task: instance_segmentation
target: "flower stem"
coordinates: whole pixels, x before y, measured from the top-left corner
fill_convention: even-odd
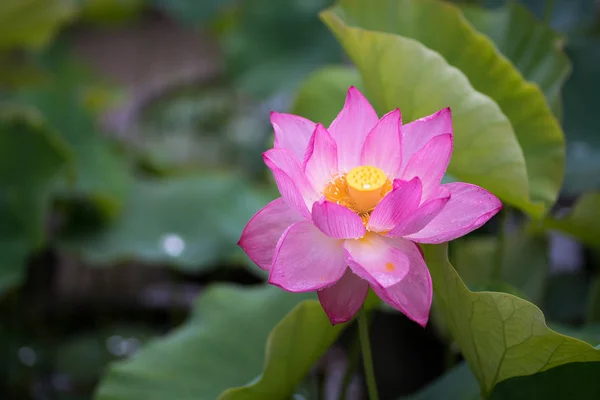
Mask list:
[[[370,343],[369,338],[368,313],[366,309],[362,307],[358,316],[358,326],[364,369],[369,397],[369,400],[377,400],[379,399],[375,380]]]

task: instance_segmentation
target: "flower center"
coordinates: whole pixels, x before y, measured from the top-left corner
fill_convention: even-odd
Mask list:
[[[351,169],[346,175],[338,177],[334,180],[325,188],[324,195],[327,200],[331,201],[344,206],[359,214],[365,223],[367,223],[371,212],[374,208],[385,195],[392,190],[392,184],[385,174],[381,169],[371,166],[362,166]]]
[[[350,196],[354,202],[356,207],[360,211],[366,211],[375,207],[382,197],[381,190],[387,181],[387,177],[381,169],[371,166],[359,166],[349,171],[346,177]]]

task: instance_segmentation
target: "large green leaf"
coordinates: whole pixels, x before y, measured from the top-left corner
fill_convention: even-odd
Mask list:
[[[345,326],[340,324],[332,327],[319,302],[314,300],[301,303],[293,310],[273,329],[267,341],[266,356],[266,363],[262,374],[259,379],[239,388],[228,389],[218,398],[222,400],[241,400],[284,399],[291,395],[296,387],[314,364],[332,344]]]
[[[278,323],[299,301],[309,298],[311,294],[292,294],[271,286],[249,288],[230,286],[213,286],[198,301],[192,316],[186,324],[165,338],[153,341],[132,360],[114,364],[100,385],[96,396],[96,400],[162,400],[166,399],[189,400],[215,400],[225,389],[247,384],[260,376],[265,360],[265,349],[283,350],[287,347],[286,340],[294,340],[296,349],[286,348],[298,357],[303,358],[302,364],[286,364],[287,372],[292,373],[282,382],[273,382],[273,372],[281,377],[282,371],[272,371],[270,366],[281,354],[268,354],[267,359],[267,368],[261,378],[248,388],[229,392],[241,395],[271,383],[278,394],[287,393],[296,379],[300,380],[308,362],[317,360],[325,344],[340,330],[322,324],[324,315],[318,316],[314,303],[299,306],[279,324]],[[297,326],[300,331],[311,336],[295,336],[295,324],[302,322],[315,330]]]
[[[531,376],[516,377],[499,383],[492,394],[491,399],[496,400],[519,400],[542,399],[567,399],[573,397],[579,399],[595,399],[600,398],[600,383],[598,379],[600,372],[600,362],[592,362],[580,363],[577,362],[559,366]]]
[[[0,5],[0,26],[2,26],[2,33],[0,37],[0,49],[25,46],[34,48],[38,48],[48,43],[59,28],[73,16],[76,11],[74,0],[1,0]]]
[[[252,215],[267,203],[266,195],[251,187],[241,176],[225,173],[205,173],[201,175],[155,180],[140,180],[133,187],[120,215],[104,229],[87,235],[75,232],[63,242],[66,248],[79,253],[93,264],[109,265],[115,262],[127,259],[141,260],[152,263],[166,263],[175,267],[191,270],[214,268],[217,262],[240,252],[235,245],[243,228]]]
[[[484,396],[489,396],[496,384],[509,378],[530,375],[545,371],[558,366],[576,362],[600,362],[600,351],[577,339],[559,334],[549,329],[546,325],[543,313],[533,304],[510,294],[493,292],[473,292],[468,290],[447,258],[447,245],[423,245],[424,254],[432,276],[434,293],[446,324],[452,336],[461,349],[463,355],[468,362],[479,382]]]
[[[62,192],[88,196],[100,202],[106,212],[113,213],[117,211],[128,191],[131,179],[127,162],[114,143],[102,135],[97,125],[96,115],[85,104],[91,89],[97,87],[97,82],[87,70],[72,60],[63,43],[59,43],[45,53],[42,61],[51,76],[45,84],[21,90],[14,96],[13,101],[35,107],[45,117],[51,127],[69,144],[73,151],[76,176],[75,184],[70,183],[63,185]]]
[[[555,200],[561,185],[564,166],[564,140],[560,126],[547,105],[542,92],[535,84],[527,82],[484,35],[477,32],[456,7],[449,3],[435,0],[342,0],[341,4],[323,13],[322,17],[338,37],[361,72],[365,85],[380,111],[400,106],[407,122],[449,105],[453,109],[456,135],[455,152],[450,168],[450,173],[461,179],[478,184],[489,189],[506,201],[525,210],[536,217],[540,217]],[[489,96],[497,102],[501,110],[510,120],[526,161],[526,174],[518,154],[508,146],[510,131],[497,115],[482,105],[489,100],[473,90]],[[443,56],[439,57],[408,38],[412,38]],[[459,72],[447,68],[446,62],[460,70],[468,79],[464,79]],[[504,139],[503,147],[485,141]]]
[[[484,186],[507,202],[536,213],[541,210],[528,201],[529,192],[525,164],[521,150],[508,120],[493,100],[473,89],[468,80],[459,70],[451,66],[437,53],[411,39],[396,35],[366,30],[349,26],[341,17],[341,9],[334,9],[321,15],[338,37],[360,71],[366,88],[379,111],[388,111],[399,106],[406,122],[425,116],[447,106],[452,106],[454,129],[454,152],[448,171],[462,180]]]
[[[549,104],[554,108],[556,116],[560,114],[560,95],[561,89],[570,71],[570,63],[566,55],[559,47],[563,39],[548,26],[538,21],[524,6],[511,2],[501,9],[491,10],[470,6],[462,8],[465,16],[477,30],[487,35],[501,52],[514,64],[527,80],[538,84],[543,91]]]
[[[69,159],[70,155],[66,147],[53,132],[49,130],[39,115],[27,111],[14,109],[1,109],[0,114],[0,294],[7,288],[19,282],[24,271],[26,258],[31,251],[40,247],[43,243],[50,188],[53,181]]]
[[[343,107],[346,94],[351,85],[363,90],[362,79],[359,73],[355,68],[347,66],[325,66],[312,73],[299,89],[292,109],[295,114],[300,115],[313,121],[322,123],[327,126],[330,124]]]
[[[600,246],[600,193],[589,193],[584,195],[578,200],[573,209],[569,214],[561,218],[557,217],[548,217],[543,222],[544,227],[550,229],[557,229],[579,240],[588,245],[596,247]]]

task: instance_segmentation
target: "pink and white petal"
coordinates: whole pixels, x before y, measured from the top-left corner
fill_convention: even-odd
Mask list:
[[[378,167],[385,172],[389,179],[393,179],[399,176],[401,170],[402,164],[401,127],[402,126],[400,109],[397,109],[385,115],[381,119],[368,135],[363,146],[361,156],[361,164]]]
[[[298,211],[305,218],[310,219],[309,207],[312,207],[312,203],[318,199],[318,196],[308,181],[300,164],[291,151],[284,149],[271,149],[263,154],[263,158],[266,164],[272,171],[279,190],[286,203]]]
[[[321,200],[313,204],[312,213],[312,218],[315,225],[324,233],[331,238],[340,239],[357,239],[363,237],[366,232],[364,225],[360,216],[346,207],[340,205],[326,200]]]
[[[381,299],[394,308],[400,311],[412,320],[424,327],[427,323],[431,306],[433,293],[431,277],[422,254],[417,245],[407,240],[399,238],[387,239],[390,245],[407,255],[410,261],[409,271],[401,281],[394,285],[386,288],[381,286],[371,285],[374,291]]]
[[[402,220],[388,233],[384,236],[393,237],[399,237],[408,235],[420,231],[436,217],[450,200],[451,195],[448,190],[440,186],[438,189],[438,195],[422,204],[416,211],[410,214],[407,218]]]
[[[401,281],[409,271],[410,261],[406,254],[390,246],[383,237],[374,233],[369,233],[364,238],[356,240],[346,240],[343,245],[346,255],[346,260],[354,273],[373,284],[383,287],[389,287],[394,285]]]
[[[453,143],[451,134],[443,134],[433,138],[428,142],[418,151],[414,153],[402,173],[401,178],[404,180],[409,180],[415,177],[419,177],[423,185],[423,194],[421,200],[423,202],[429,200],[439,186],[442,179],[446,171],[452,152]]]
[[[409,217],[413,213],[417,210],[421,200],[421,194],[422,188],[420,179],[417,177],[407,182],[399,180],[394,180],[394,189],[381,200],[372,212],[367,226],[368,230],[381,233],[390,231]]]
[[[338,168],[337,147],[335,142],[323,125],[318,124],[310,140],[304,160],[304,171],[309,182],[316,191],[321,192],[326,186],[328,182],[338,174]]]
[[[278,242],[283,233],[290,225],[303,220],[302,216],[296,211],[287,205],[282,198],[278,198],[269,203],[255,214],[250,220],[244,229],[238,244],[246,253],[252,261],[258,265],[261,269],[268,270],[271,268],[274,252]]]
[[[338,152],[338,163],[341,171],[346,172],[360,164],[360,158],[363,145],[366,137],[371,130],[378,122],[378,117],[372,106],[359,90],[352,86],[348,91],[344,106],[329,128],[329,132],[337,144]]]
[[[402,143],[403,149],[402,154],[402,162],[403,168],[407,164],[413,154],[423,147],[426,143],[434,137],[443,134],[453,134],[452,121],[452,116],[450,108],[445,108],[437,112],[428,116],[402,126]]]
[[[352,319],[362,306],[368,293],[369,286],[368,282],[362,279],[355,274],[348,268],[340,280],[332,286],[319,290],[318,295],[319,300],[325,312],[333,325],[346,322]]]
[[[478,228],[484,224],[502,208],[502,204],[499,199],[487,191],[475,185],[458,182],[441,185],[451,193],[451,197],[449,201],[435,218],[421,230],[417,232],[406,236],[406,238],[416,242],[435,244],[449,241],[467,234]]]
[[[296,115],[276,112],[271,112],[270,119],[275,132],[274,148],[282,148],[290,150],[295,156],[301,162],[306,151],[310,138],[314,131],[316,124],[308,119]]]
[[[268,282],[290,292],[305,292],[318,290],[333,285],[343,276],[346,268],[344,253],[341,245],[342,241],[328,237],[323,233],[310,221],[300,221],[287,228],[280,239],[273,256],[273,263]]]

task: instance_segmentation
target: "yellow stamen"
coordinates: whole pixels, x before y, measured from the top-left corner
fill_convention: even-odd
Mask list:
[[[392,190],[393,186],[391,181],[387,179],[377,192],[378,196],[373,194],[373,203],[368,208],[361,208],[354,195],[348,181],[349,174],[336,177],[324,190],[323,194],[327,200],[344,206],[357,213],[361,218],[365,226],[367,226],[372,210],[383,197]],[[363,167],[366,168],[371,168],[380,172],[381,170],[374,167]],[[385,176],[382,171],[381,173],[381,175]],[[366,205],[360,204],[364,207]],[[360,193],[358,197],[360,199]]]
[[[349,194],[353,201],[357,212],[362,213],[368,212],[374,208],[382,198],[382,189],[388,181],[387,177],[381,169],[371,166],[362,166],[351,169],[346,176],[346,181],[348,185]]]

